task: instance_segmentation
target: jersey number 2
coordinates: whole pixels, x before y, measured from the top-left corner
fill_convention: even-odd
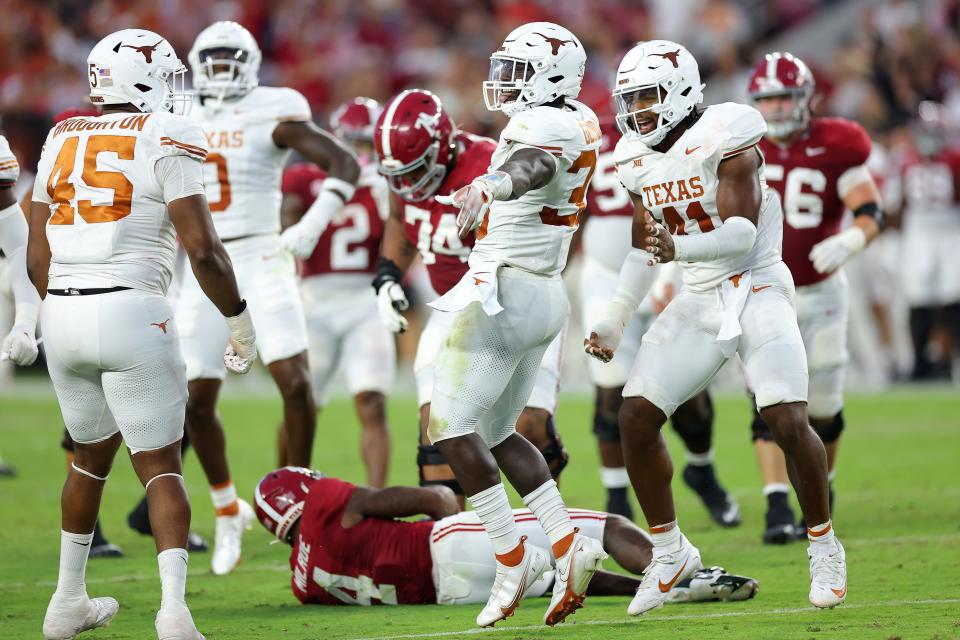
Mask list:
[[[574,214],[560,215],[557,209],[545,206],[540,212],[540,217],[543,224],[554,226],[562,226],[575,227],[579,222],[579,215],[586,207],[586,193],[596,168],[597,160],[597,150],[587,150],[582,152],[566,172],[572,174],[577,174],[583,169],[587,169],[586,177],[580,185],[573,190],[567,203],[577,205],[577,210]]]
[[[70,204],[76,197],[76,187],[71,178],[75,168],[80,140],[78,136],[69,137],[64,142],[58,154],[48,180],[47,192],[56,207],[49,224],[64,225],[73,225],[76,212],[88,224],[118,221],[131,213],[133,186],[123,173],[116,171],[101,171],[96,167],[100,153],[113,153],[120,160],[133,160],[136,138],[132,136],[94,135],[86,139],[81,174],[84,183],[88,188],[113,190],[113,202],[108,205],[93,205],[91,200],[76,200],[76,209]]]

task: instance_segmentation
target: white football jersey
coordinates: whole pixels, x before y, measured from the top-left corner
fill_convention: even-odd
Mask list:
[[[189,116],[203,126],[210,152],[204,165],[204,177],[209,205],[218,235],[226,240],[259,234],[278,233],[280,229],[281,183],[283,170],[291,151],[277,146],[272,137],[277,124],[287,121],[311,121],[311,111],[306,99],[298,92],[290,88],[257,87],[241,98],[221,103],[208,99],[205,106],[198,99]]]
[[[17,180],[19,176],[19,165],[9,146],[8,142],[4,136],[0,134],[0,186],[6,186],[14,184]]]
[[[597,117],[590,108],[574,100],[567,99],[565,108],[538,106],[514,115],[501,133],[498,145],[491,159],[490,171],[496,170],[519,148],[539,148],[556,158],[558,171],[547,185],[526,193],[516,200],[494,202],[477,233],[477,239],[470,257],[470,265],[498,262],[536,273],[547,275],[558,275],[565,266],[571,239],[577,227],[580,213],[586,206],[586,193],[596,166],[601,134]]]
[[[52,254],[49,276],[49,288],[104,288],[123,286],[164,295],[172,276],[176,251],[175,231],[168,215],[163,186],[158,180],[154,165],[165,156],[185,156],[202,163],[207,154],[202,128],[186,118],[167,113],[115,113],[107,115],[71,118],[57,124],[48,134],[39,162],[32,201],[47,203],[52,211],[45,230]]]
[[[640,196],[645,207],[674,235],[707,233],[723,225],[717,210],[718,167],[721,161],[754,148],[766,131],[766,124],[758,111],[751,107],[735,103],[724,103],[707,107],[698,120],[664,153],[653,150],[641,142],[622,138],[616,147],[615,156],[619,178],[626,188]],[[782,214],[779,199],[768,191],[761,161],[759,176],[762,192],[756,240],[751,250],[741,256],[708,262],[681,263],[684,285],[696,290],[705,290],[715,287],[725,279],[749,269],[758,269],[781,261],[782,229]]]

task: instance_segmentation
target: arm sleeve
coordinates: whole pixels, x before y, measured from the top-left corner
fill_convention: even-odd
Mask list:
[[[608,307],[608,316],[618,319],[625,326],[636,311],[652,287],[657,278],[657,268],[648,264],[652,257],[649,253],[641,249],[633,248],[628,254],[620,271],[617,289],[615,294]]]
[[[172,201],[189,196],[205,194],[205,190],[202,172],[202,164],[184,155],[161,157],[155,164],[154,169],[157,182],[162,187],[164,202],[169,205]]]
[[[38,293],[28,276],[26,265],[26,251],[28,235],[28,227],[19,203],[0,211],[0,247],[9,261],[10,278],[15,302],[16,316],[14,321],[16,325],[26,325],[35,328],[40,299]]]
[[[679,262],[707,262],[742,255],[751,249],[756,241],[757,229],[753,223],[745,218],[738,216],[734,216],[725,220],[719,228],[709,232],[693,235],[673,236],[675,248],[675,260]]]

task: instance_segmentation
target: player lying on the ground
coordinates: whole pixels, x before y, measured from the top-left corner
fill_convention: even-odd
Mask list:
[[[485,603],[497,572],[494,549],[476,512],[460,512],[453,492],[445,486],[364,488],[304,468],[286,467],[268,473],[257,486],[254,497],[259,522],[278,538],[291,546],[292,590],[304,604],[452,604]],[[583,534],[598,540],[620,565],[633,574],[640,574],[651,561],[652,544],[648,535],[624,517],[597,511],[569,509],[571,519]],[[755,579],[731,575],[716,567],[702,570],[673,587],[670,602],[750,599],[759,589]],[[599,570],[588,587],[588,595],[632,595],[641,581],[634,577]],[[513,511],[520,534],[546,549],[551,547],[534,514],[526,508]],[[553,587],[555,572],[550,570],[526,589],[524,597],[541,597]],[[430,518],[414,522],[394,520],[421,513]]]

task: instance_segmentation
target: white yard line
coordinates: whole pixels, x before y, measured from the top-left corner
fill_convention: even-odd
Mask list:
[[[764,616],[803,613],[811,613],[818,610],[811,607],[784,608],[734,612],[670,615],[655,615],[648,618],[629,618],[625,616],[614,620],[591,620],[574,623],[571,627],[576,628],[583,626],[605,626],[631,624],[641,625],[645,619],[651,622],[664,621],[694,621],[723,618]],[[410,634],[383,636],[367,636],[353,640],[412,640],[426,638],[456,637],[470,635],[505,633],[515,633],[519,631],[532,631],[548,629],[543,625],[511,626],[507,624],[497,628],[474,628],[458,631],[439,632],[420,634]],[[838,610],[869,608],[883,608],[919,605],[951,605],[960,603],[960,599],[903,600],[884,601],[875,603],[845,604],[840,606]]]

